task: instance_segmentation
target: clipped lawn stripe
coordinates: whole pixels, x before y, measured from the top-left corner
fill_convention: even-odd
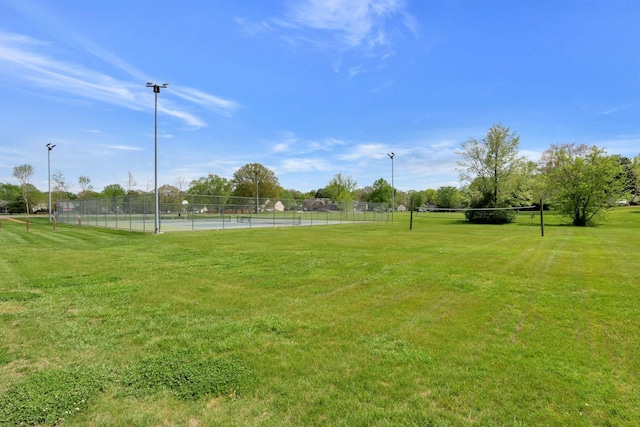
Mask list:
[[[26,291],[0,291],[0,301],[26,301],[36,299],[41,297],[41,295],[37,293]]]

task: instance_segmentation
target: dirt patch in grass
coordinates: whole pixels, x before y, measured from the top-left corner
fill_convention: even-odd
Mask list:
[[[9,217],[4,217],[6,218],[1,218],[0,220],[5,220],[13,222],[22,224],[26,224],[26,221],[23,221],[15,218]]]

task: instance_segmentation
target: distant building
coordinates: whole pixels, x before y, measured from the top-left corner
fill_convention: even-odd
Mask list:
[[[305,200],[303,204],[303,211],[311,211],[309,212],[317,211],[321,211],[323,212],[327,210],[327,208],[325,202],[321,199],[312,199],[310,200]]]
[[[367,202],[355,201],[353,203],[353,207],[354,211],[367,211],[368,209],[368,204]]]
[[[61,201],[56,203],[56,210],[59,212],[66,212],[75,211],[78,209],[78,205],[70,201]]]
[[[438,207],[434,204],[432,204],[426,203],[415,209],[418,212],[424,212],[433,211]]]

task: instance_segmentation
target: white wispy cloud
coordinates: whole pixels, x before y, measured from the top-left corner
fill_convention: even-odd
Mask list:
[[[334,165],[333,165],[325,159],[319,158],[288,158],[283,160],[278,169],[283,172],[298,172],[319,171],[323,172],[327,171],[331,171],[334,169]]]
[[[423,175],[425,176],[437,174],[450,174],[454,177],[457,175],[456,170],[456,162],[458,157],[453,149],[445,147],[430,147],[412,147],[399,153],[395,159],[396,163],[402,165],[401,169],[407,173]]]
[[[604,115],[609,115],[615,113],[619,111],[625,110],[631,107],[630,105],[621,105],[600,111],[599,114]]]
[[[277,153],[285,152],[290,149],[290,145],[286,143],[278,143],[272,147],[272,150]]]
[[[130,151],[142,151],[143,149],[139,147],[120,145],[107,145],[106,148],[113,149],[113,150]]]
[[[618,154],[629,157],[634,157],[640,155],[640,135],[620,135],[616,137],[607,139],[594,141],[593,144],[599,147],[603,147],[609,154]]]
[[[307,151],[320,151],[318,150],[326,151],[330,151],[336,146],[340,146],[345,145],[345,142],[342,140],[330,137],[328,137],[318,141],[314,140],[306,142]]]
[[[347,153],[337,156],[338,159],[351,161],[365,159],[381,159],[386,157],[388,153],[392,151],[388,149],[385,145],[376,143],[377,144],[362,144],[358,145],[351,150]]]
[[[385,19],[404,10],[404,2],[393,0],[305,0],[293,4],[288,16],[292,24],[309,28],[334,32],[346,46],[353,48],[358,47],[373,47],[388,44],[385,28]]]
[[[228,117],[239,108],[239,104],[237,102],[206,93],[193,88],[183,87],[178,86],[173,89],[173,94],[179,97],[217,112]]]
[[[390,32],[395,31],[400,27],[416,35],[417,24],[415,20],[406,10],[405,0],[300,0],[291,3],[284,16],[272,19],[273,24],[269,29],[279,28],[286,31],[281,36],[293,45],[300,43],[312,44],[319,48],[341,51],[352,50],[360,50],[369,54],[380,48],[385,48],[385,52],[373,56],[387,57],[392,52]],[[310,34],[309,30],[325,33],[329,38],[316,34]],[[353,68],[349,70],[353,74]]]
[[[48,43],[23,35],[0,31],[0,74],[4,79],[26,87],[43,89],[67,95],[73,95],[80,99],[89,99],[96,102],[112,104],[134,110],[150,109],[149,97],[153,95],[140,83],[145,80],[140,72],[106,51],[96,48],[99,57],[130,73],[136,81],[128,81],[115,78],[105,73],[88,68],[72,61],[58,58],[60,52]],[[193,88],[178,87],[171,93],[177,97],[225,116],[229,116],[237,110],[238,104],[234,101],[208,94]],[[165,98],[159,106],[159,111],[184,121],[187,125],[199,128],[207,125],[200,117],[177,104],[173,100]]]
[[[253,22],[244,17],[235,17],[234,22],[240,27],[242,31],[245,36],[252,37],[260,35],[266,32],[274,31],[272,27],[268,22],[264,21]]]
[[[287,131],[282,134],[281,138],[271,142],[271,151],[275,153],[281,153],[286,152],[294,156],[307,155],[319,151],[329,152],[335,149],[335,147],[346,145],[345,141],[331,137],[327,137],[320,139],[307,139],[301,138],[293,132]]]
[[[354,77],[362,72],[363,72],[363,65],[359,65],[349,68],[348,72],[351,77]]]
[[[192,126],[198,128],[203,127],[207,124],[197,116],[182,110],[170,107],[170,104],[165,101],[161,104],[165,106],[159,106],[158,110],[163,113],[180,119],[184,121],[187,125]]]

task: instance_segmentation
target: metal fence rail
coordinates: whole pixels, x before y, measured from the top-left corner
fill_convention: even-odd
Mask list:
[[[385,204],[350,201],[346,202],[338,202],[326,199],[291,200],[246,198],[225,196],[209,196],[185,195],[181,197],[160,197],[160,230],[164,232],[215,229],[226,229],[339,224],[353,222],[377,222],[389,220],[389,207]],[[146,194],[92,199],[57,201],[55,208],[56,221],[60,223],[148,232],[154,232],[155,210],[153,194]]]

